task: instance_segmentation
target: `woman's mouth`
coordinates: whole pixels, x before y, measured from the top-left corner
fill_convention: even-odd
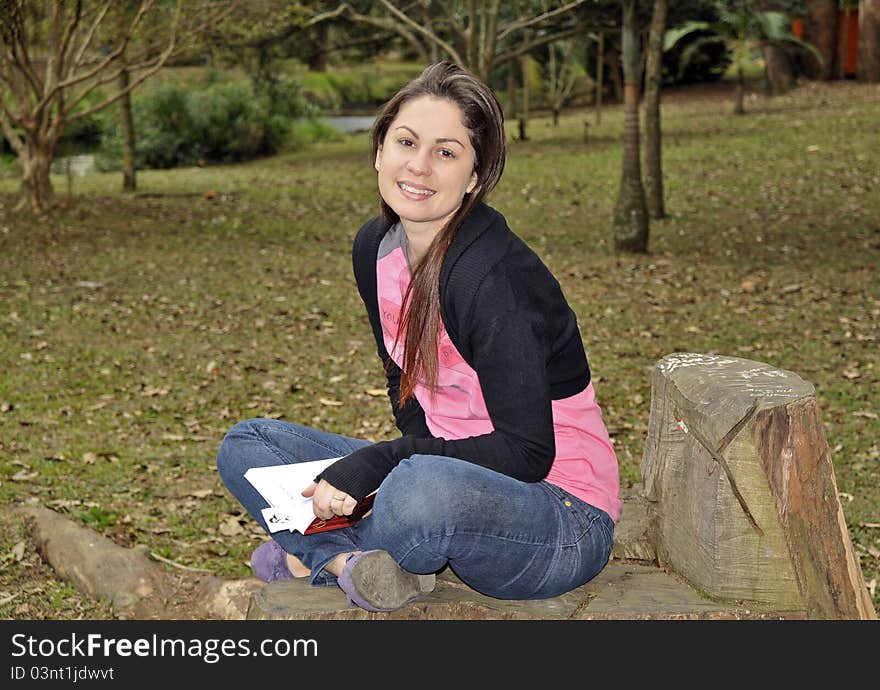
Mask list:
[[[430,197],[434,195],[436,191],[423,186],[415,185],[403,182],[398,182],[397,185],[399,189],[403,192],[406,197],[416,200],[422,200]]]

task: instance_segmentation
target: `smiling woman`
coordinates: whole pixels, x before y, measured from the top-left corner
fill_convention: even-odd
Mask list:
[[[462,581],[484,594],[505,599],[547,598],[562,594],[593,578],[607,563],[620,510],[618,463],[598,406],[576,318],[553,275],[531,249],[511,231],[502,215],[482,202],[502,176],[506,153],[502,111],[493,93],[472,74],[445,61],[429,67],[388,102],[375,121],[371,139],[382,212],[359,229],[353,247],[354,272],[387,378],[389,398],[401,438],[373,443],[277,420],[253,418],[231,428],[217,453],[221,479],[265,530],[265,502],[244,477],[249,468],[338,457],[302,494],[312,497],[316,517],[350,515],[359,501],[376,490],[372,512],[352,526],[316,534],[279,531],[252,555],[253,572],[266,581],[309,575],[313,584],[338,584],[351,602],[371,611],[391,611],[432,591],[435,573],[449,566]]]

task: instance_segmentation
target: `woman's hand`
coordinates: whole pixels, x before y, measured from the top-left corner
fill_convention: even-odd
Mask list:
[[[317,518],[326,520],[331,518],[335,515],[350,515],[353,511],[357,504],[356,500],[348,494],[335,488],[322,478],[316,485],[314,482],[301,492],[305,498],[312,497],[313,501],[313,511]]]

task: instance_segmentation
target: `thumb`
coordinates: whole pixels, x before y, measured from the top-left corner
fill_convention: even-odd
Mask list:
[[[307,498],[312,497],[315,491],[317,484],[313,482],[301,492],[302,496]]]

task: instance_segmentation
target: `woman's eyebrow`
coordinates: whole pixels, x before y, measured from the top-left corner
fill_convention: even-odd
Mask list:
[[[435,143],[448,143],[452,142],[457,144],[463,148],[465,148],[461,141],[457,139],[450,137],[443,137],[435,140]],[[420,139],[419,135],[411,128],[405,125],[400,125],[395,129],[404,129],[411,133],[415,139]]]

